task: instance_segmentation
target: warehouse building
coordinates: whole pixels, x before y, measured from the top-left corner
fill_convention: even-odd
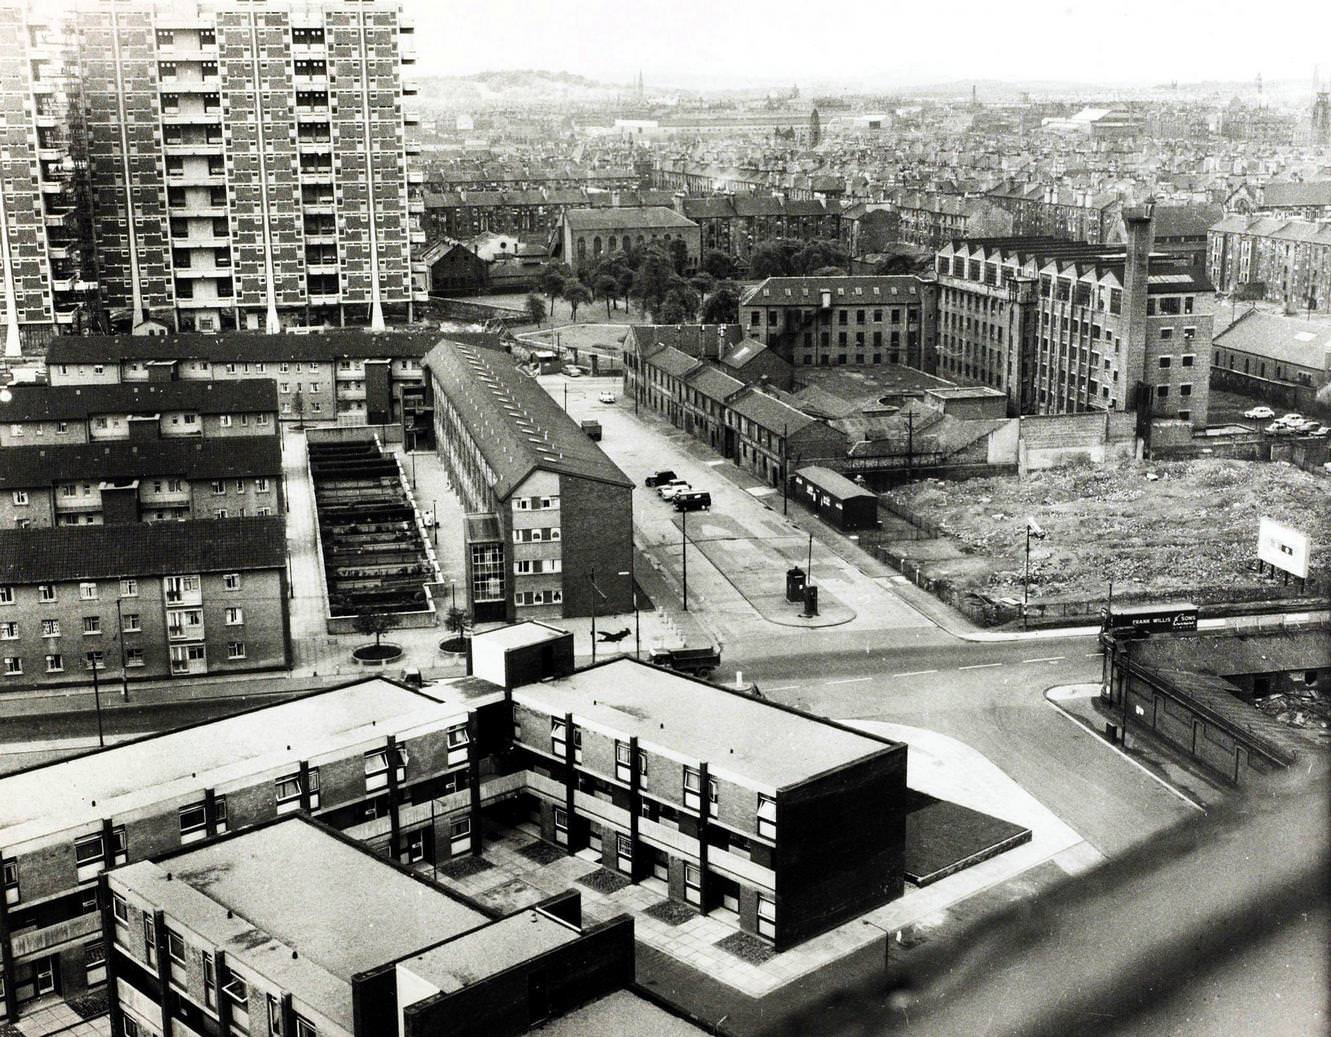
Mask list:
[[[808,466],[795,471],[792,492],[795,499],[838,528],[844,531],[875,528],[878,523],[878,497],[862,486],[831,470],[820,466]]]

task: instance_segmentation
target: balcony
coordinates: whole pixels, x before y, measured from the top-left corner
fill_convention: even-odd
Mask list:
[[[408,184],[423,185],[425,182],[425,174],[423,170],[417,169],[409,169],[406,174],[406,179]]]
[[[300,170],[300,180],[304,183],[318,184],[323,185],[332,183],[333,173],[331,169],[319,169]]]
[[[100,915],[96,912],[90,912],[65,921],[39,929],[12,935],[13,958],[18,961],[87,937],[100,931]]]
[[[415,229],[409,230],[409,241],[413,244],[425,244],[427,237],[425,230]]]
[[[219,44],[205,44],[193,43],[188,46],[183,46],[174,44],[169,46],[157,46],[158,59],[178,62],[208,61],[216,61],[219,57]]]
[[[412,295],[412,299],[416,302],[427,302],[431,299],[428,291],[418,288],[413,288]]]
[[[223,154],[224,142],[220,137],[213,141],[202,140],[198,141],[184,141],[168,142],[163,144],[163,153],[169,156],[219,156]]]
[[[55,497],[54,509],[57,514],[98,512],[102,510],[102,503],[100,495],[88,495],[66,496],[61,494]]]
[[[310,305],[334,305],[340,303],[341,299],[340,291],[334,292],[328,292],[310,291],[308,294],[308,300]]]
[[[416,140],[406,140],[404,143],[405,153],[409,155],[418,155],[422,154],[422,146],[420,141]]]
[[[181,217],[218,218],[227,216],[229,210],[225,204],[216,205],[209,203],[191,202],[187,201],[179,204],[168,203],[168,207],[172,216]],[[175,235],[172,240],[176,240]]]
[[[191,232],[184,235],[173,235],[170,242],[174,248],[210,248],[229,247],[231,243],[230,237],[220,237],[210,233],[198,232]]]
[[[339,263],[335,260],[323,262],[307,262],[307,273],[314,275],[324,274],[329,275],[336,275],[340,269]]]
[[[168,172],[166,178],[168,186],[226,186],[226,176],[224,172],[213,173],[209,172]]]
[[[302,210],[305,214],[312,215],[334,215],[336,210],[335,202],[330,199],[313,202],[302,202]]]
[[[320,74],[308,74],[296,73],[293,77],[294,84],[297,88],[318,89],[326,90],[328,87],[328,78],[326,73]]]
[[[57,260],[63,260],[67,259],[71,256],[73,251],[70,245],[66,244],[52,244],[48,246],[48,254],[49,258]]]
[[[164,79],[160,82],[164,92],[179,94],[216,93],[220,91],[221,80],[218,75],[200,77],[198,80]]]
[[[414,79],[403,78],[401,82],[401,87],[403,96],[416,96],[419,91],[418,86]]]
[[[209,310],[230,309],[235,306],[234,296],[219,296],[211,298],[187,298],[176,295],[176,306],[181,309],[196,310]]]
[[[54,128],[61,125],[61,118],[58,114],[39,112],[33,116],[35,126],[39,128]]]
[[[336,231],[328,231],[326,232],[307,232],[304,236],[304,241],[308,244],[328,244],[335,245],[338,239]]]
[[[309,139],[301,139],[297,141],[298,152],[302,154],[323,154],[327,153],[331,154],[332,148],[332,144],[330,139],[319,140]]]
[[[175,267],[174,272],[175,276],[179,278],[208,279],[226,278],[230,279],[233,272],[231,267],[207,266],[187,266],[185,267]]]
[[[74,290],[76,283],[76,279],[74,275],[70,274],[63,274],[61,275],[53,275],[51,282],[51,288],[53,292],[68,292]]]
[[[76,322],[77,311],[73,309],[64,311],[56,310],[54,313],[56,323],[62,326],[71,326]]]
[[[219,107],[215,110],[162,112],[162,121],[163,125],[180,126],[205,125],[220,126],[222,121],[222,113]]]

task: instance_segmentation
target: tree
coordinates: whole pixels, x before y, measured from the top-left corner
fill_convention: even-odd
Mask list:
[[[847,276],[847,269],[837,266],[825,266],[812,271],[812,276],[827,277]]]
[[[592,294],[585,284],[578,281],[566,282],[563,291],[563,297],[570,307],[573,321],[576,322],[578,307],[591,301]]]
[[[770,240],[759,243],[752,251],[749,261],[750,276],[757,279],[778,276],[786,276],[791,272],[790,263],[791,251],[779,240]]]
[[[722,284],[715,289],[703,305],[701,319],[704,324],[721,324],[736,323],[738,319],[738,294],[731,284]]]
[[[838,242],[827,240],[814,240],[805,244],[797,250],[791,258],[792,274],[811,274],[825,267],[841,267],[843,271],[849,267],[850,255]]]
[[[605,301],[607,318],[611,317],[611,309],[620,292],[617,278],[609,269],[603,268],[595,276],[592,287],[596,298]]]
[[[728,253],[715,249],[711,249],[702,257],[701,269],[718,281],[732,279],[736,273],[736,265],[734,260]]]
[[[681,324],[695,322],[700,300],[699,294],[685,282],[680,282],[669,288],[659,308],[659,322],[665,324]]]
[[[705,296],[711,292],[715,285],[715,280],[711,275],[704,272],[699,272],[688,280],[689,285],[702,296]]]
[[[540,327],[546,318],[547,312],[545,300],[538,294],[534,293],[528,295],[526,302],[527,311],[531,321]]]
[[[549,300],[550,306],[553,307],[554,300],[562,294],[566,282],[571,275],[571,271],[562,264],[550,264],[543,271],[541,275],[541,285]]]
[[[634,268],[627,264],[615,274],[620,298],[623,299],[626,312],[629,306],[629,299],[636,276]]]
[[[365,636],[373,635],[375,639],[375,648],[379,648],[382,635],[393,627],[392,617],[388,614],[368,608],[361,608],[356,614],[353,620],[353,629],[358,633]]]
[[[659,249],[649,249],[644,251],[638,268],[634,275],[631,291],[640,301],[643,309],[655,314],[660,310],[666,295],[679,279],[671,262]]]
[[[470,618],[466,611],[453,605],[447,612],[445,618],[445,628],[454,633],[456,637],[461,637],[470,622]]]
[[[668,253],[677,274],[683,274],[688,264],[688,247],[682,238],[674,238],[668,242]]]
[[[303,428],[303,419],[305,408],[305,404],[302,392],[298,389],[294,395],[292,402],[292,408],[297,420],[295,427],[299,429]]]

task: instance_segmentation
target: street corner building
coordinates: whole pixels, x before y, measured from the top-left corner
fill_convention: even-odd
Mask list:
[[[159,522],[149,531],[138,522],[0,530],[0,691],[71,682],[85,685],[97,678],[123,683],[130,680],[289,668],[291,658],[284,518],[274,515]]]
[[[535,380],[517,369],[511,357],[499,349],[444,339],[425,357],[427,402],[433,413],[435,447],[464,506],[468,605],[477,622],[619,614],[632,611],[632,483]]]

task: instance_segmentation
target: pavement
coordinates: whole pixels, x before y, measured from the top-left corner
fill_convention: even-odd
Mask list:
[[[0,1019],[0,1037],[55,1037],[112,1037],[109,1016],[105,1013],[86,1020],[64,1001],[54,995],[25,1006],[21,1018],[15,1023],[8,1023],[8,1030],[4,1021]]]

